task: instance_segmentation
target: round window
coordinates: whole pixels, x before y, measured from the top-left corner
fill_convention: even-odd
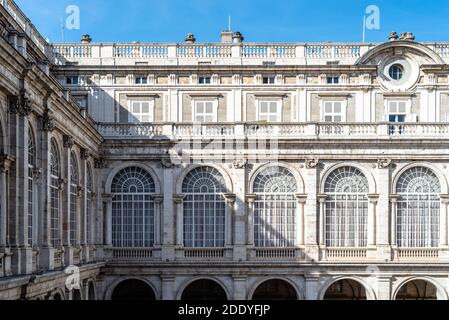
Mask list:
[[[392,79],[397,80],[401,80],[403,76],[404,70],[403,66],[398,64],[395,64],[391,66],[389,70],[389,75]]]

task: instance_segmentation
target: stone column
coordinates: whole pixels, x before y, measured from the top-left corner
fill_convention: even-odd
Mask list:
[[[154,211],[155,209],[154,216],[154,246],[156,247],[160,247],[161,245],[161,216],[162,208],[164,197],[163,195],[155,195],[153,196],[154,206]]]
[[[177,254],[176,249],[180,249],[184,248],[183,221],[183,209],[184,195],[173,195],[173,199],[175,210],[176,219],[175,224],[174,232],[175,238],[175,245],[173,248],[172,253],[171,251],[172,256],[166,258],[171,261],[175,260],[177,256]]]
[[[377,190],[370,190],[371,192],[375,192],[379,194],[378,200],[376,204],[376,243],[378,259],[381,261],[390,260],[391,258],[391,221],[390,200],[389,196],[391,187],[390,169],[391,163],[391,159],[378,159],[376,166],[377,168],[373,170],[376,180]]]
[[[298,203],[299,208],[298,215],[297,220],[298,218],[297,227],[297,246],[301,247],[305,245],[306,223],[305,225],[305,205],[307,201],[307,195],[305,194],[297,194],[296,196]]]
[[[448,247],[448,213],[449,195],[441,195],[440,197],[441,201],[440,216],[440,246],[443,247]]]
[[[318,218],[319,224],[319,240],[318,242],[320,246],[325,246],[325,205],[327,197],[327,195],[318,195],[317,198],[318,198],[319,206],[319,220]]]
[[[306,260],[315,261],[319,259],[319,249],[318,245],[319,237],[318,233],[319,229],[319,208],[317,195],[319,191],[318,181],[319,159],[307,159],[305,162],[304,182],[307,187],[308,198],[305,207],[305,248],[305,254]]]
[[[255,243],[254,242],[254,205],[256,197],[257,196],[253,194],[250,194],[246,195],[246,201],[248,205],[247,222],[247,245],[250,247],[254,247]]]
[[[233,300],[240,301],[246,300],[250,298],[251,297],[247,297],[247,277],[245,276],[239,275],[235,275],[233,276],[234,284],[233,289],[234,295]]]
[[[393,278],[390,276],[378,276],[377,281],[377,299],[380,300],[390,300],[394,297],[390,296],[392,295],[392,286]]]
[[[164,194],[163,203],[163,207],[161,211],[161,220],[162,230],[161,234],[162,248],[161,256],[163,261],[173,261],[175,256],[175,242],[176,244],[175,227],[176,212],[175,203],[173,196],[174,191],[175,171],[174,164],[168,159],[162,161],[163,173],[163,190],[160,192]]]
[[[11,155],[15,157],[16,161],[10,173],[10,179],[9,192],[10,196],[9,209],[9,226],[12,254],[12,265],[13,273],[17,275],[24,274],[28,274],[32,272],[32,250],[28,240],[28,141],[28,134],[29,126],[28,117],[32,112],[31,101],[28,100],[26,91],[22,89],[18,96],[9,97],[9,109],[10,115],[9,119],[10,139],[10,147]]]
[[[73,264],[73,249],[71,244],[70,233],[70,215],[71,203],[70,199],[71,179],[70,180],[71,174],[71,152],[74,145],[74,141],[71,136],[63,135],[63,145],[64,149],[61,158],[61,166],[65,171],[65,175],[64,179],[68,182],[64,184],[62,200],[63,207],[61,212],[62,216],[63,224],[63,229],[62,227],[63,235],[62,242],[64,246],[64,262],[66,266]]]
[[[53,119],[50,115],[48,109],[40,119],[40,129],[41,145],[40,143],[41,166],[42,170],[41,175],[41,182],[38,189],[39,215],[39,224],[40,236],[39,241],[41,248],[40,255],[40,265],[47,270],[52,270],[54,267],[54,248],[52,248],[51,237],[51,198],[50,193],[51,167],[50,158],[52,133],[55,128]],[[47,105],[47,96],[43,104]]]
[[[376,221],[376,208],[379,197],[379,195],[375,194],[369,194],[368,197],[368,232],[367,237],[368,243],[368,247],[375,247],[377,243],[376,230],[377,230]]]
[[[5,155],[1,155],[0,158],[0,220],[0,255],[3,255],[3,267],[4,273],[2,276],[12,276],[11,263],[11,252],[9,247],[8,234],[8,221],[7,216],[8,212],[7,208],[8,187],[7,179],[8,180],[10,168],[13,163],[13,158]]]
[[[390,195],[390,217],[389,224],[390,246],[390,253],[388,257],[391,261],[395,259],[395,255],[397,251],[397,227],[396,223],[397,219],[397,204],[399,196],[397,195]]]
[[[103,202],[105,209],[106,217],[106,221],[104,221],[105,231],[105,238],[106,242],[105,245],[110,248],[112,248],[113,244],[112,237],[112,195],[110,194],[105,194],[107,193],[103,194]]]
[[[235,211],[234,204],[235,206],[236,195],[234,194],[225,194],[224,196],[226,201],[225,218],[225,247],[230,247],[234,244],[235,244],[236,235],[235,220]]]
[[[247,243],[247,207],[245,201],[245,197],[247,189],[246,173],[247,161],[246,159],[241,158],[239,159],[235,159],[232,163],[233,170],[232,171],[233,189],[236,194],[230,195],[229,200],[233,202],[229,204],[233,209],[233,226],[232,224],[233,231],[232,235],[233,239],[232,246],[233,244],[233,249],[234,261],[245,261],[247,257],[246,247]],[[241,139],[235,143],[243,148]],[[232,146],[230,146],[231,150]]]

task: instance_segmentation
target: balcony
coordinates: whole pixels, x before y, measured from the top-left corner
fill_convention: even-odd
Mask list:
[[[347,123],[343,124],[291,123],[276,124],[260,123],[243,123],[232,124],[228,123],[200,124],[183,123],[177,124],[133,124],[111,123],[99,123],[96,128],[105,139],[114,139],[125,140],[129,139],[172,140],[195,139],[283,139],[322,140],[331,139],[336,140],[340,139],[363,140],[439,139],[446,140],[449,134],[449,124],[437,123],[405,123],[401,124],[379,123]]]
[[[142,263],[155,260],[153,259],[159,259],[160,249],[150,248],[113,248],[108,250],[108,254],[109,258],[115,262],[131,262]]]

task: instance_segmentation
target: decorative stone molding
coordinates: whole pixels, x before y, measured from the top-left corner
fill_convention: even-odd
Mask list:
[[[50,114],[50,111],[47,110],[44,114],[42,118],[42,126],[43,131],[49,132],[53,132],[54,131],[56,126],[53,118]]]
[[[448,205],[449,203],[449,195],[447,194],[441,194],[440,197],[441,203]]]
[[[389,199],[391,203],[397,203],[398,199],[399,199],[399,195],[395,194],[390,194]]]
[[[81,159],[85,160],[89,159],[90,155],[90,152],[86,149],[82,148],[80,153],[81,155]]]
[[[378,159],[377,164],[377,168],[379,169],[383,169],[387,168],[392,164],[392,160],[390,159]]]
[[[305,161],[305,165],[307,169],[312,169],[317,168],[317,167],[319,163],[319,159],[315,158],[316,159],[306,159]]]
[[[106,162],[104,158],[99,158],[94,160],[94,167],[97,169],[103,169],[107,167]]]
[[[246,159],[238,159],[234,161],[233,160],[233,165],[234,169],[245,169],[248,163]]]
[[[318,196],[317,194],[317,199],[319,203],[325,203],[326,201],[328,196],[323,194],[319,194]]]
[[[26,91],[22,89],[19,96],[10,96],[9,99],[10,100],[9,107],[9,112],[13,114],[18,114],[22,116],[26,117],[30,115],[32,111],[32,107],[31,102],[26,96]]]
[[[74,145],[74,141],[73,137],[68,135],[64,135],[63,138],[63,144],[64,148],[66,148],[71,149],[73,146]]]

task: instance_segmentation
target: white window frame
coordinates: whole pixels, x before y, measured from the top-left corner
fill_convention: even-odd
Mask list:
[[[276,101],[270,100],[257,100],[257,111],[256,118],[258,122],[261,121],[266,121],[269,123],[273,123],[273,122],[274,121],[262,120],[261,119],[261,105],[264,103],[268,103],[269,105],[272,103],[276,103],[277,110],[276,115],[277,119],[274,123],[277,123],[282,122],[282,101],[280,100]],[[268,113],[266,113],[268,117],[272,114],[269,110],[270,108],[268,109]]]
[[[200,103],[204,103],[204,107],[207,103],[212,103],[212,122],[217,122],[218,120],[218,100],[193,100],[192,103],[192,122],[195,123],[209,123],[207,122],[201,121],[197,121],[197,116],[201,116],[197,113],[197,107]],[[204,112],[200,114],[203,116],[203,120],[207,114],[204,110]]]
[[[265,85],[272,85],[276,84],[276,76],[268,75],[269,76],[265,75],[267,76],[262,76],[262,84]],[[268,79],[268,83],[264,83],[264,79]]]
[[[198,79],[198,84],[201,85],[211,85],[212,83],[212,76],[199,76]],[[202,79],[207,80],[205,79],[209,79],[208,81],[210,82],[206,83],[208,82],[201,83],[201,81]]]
[[[404,100],[398,99],[386,99],[385,102],[384,107],[385,121],[389,122],[389,119],[390,115],[404,115],[405,117],[405,122],[416,122],[417,118],[417,115],[415,115],[411,114],[411,106],[412,102],[411,99]],[[399,112],[399,109],[395,112],[391,112],[391,105],[392,103],[396,103],[398,108],[398,103],[405,103],[405,112]]]
[[[326,123],[345,123],[347,120],[347,100],[321,100],[320,103],[320,116],[321,122]],[[325,107],[327,103],[332,103],[332,106],[333,110],[336,103],[340,103],[341,105],[341,112],[339,113],[334,112],[334,111],[330,113],[326,113]],[[326,116],[332,116],[333,121],[329,122],[325,121]],[[335,116],[341,116],[341,122],[335,122],[334,119]]]
[[[335,85],[340,84],[340,76],[336,75],[326,75],[326,84]],[[330,81],[329,83],[329,79],[332,79],[331,83]],[[335,80],[336,78],[336,82],[334,82]]]
[[[153,100],[129,100],[128,103],[128,122],[131,123],[146,123],[148,122],[142,122],[142,117],[147,115],[141,112],[137,114],[134,113],[133,107],[134,103],[140,103],[140,110],[142,110],[142,104],[144,103],[148,103],[149,105],[149,114],[148,112],[149,119],[148,123],[155,122],[154,121],[154,113],[155,101]]]

